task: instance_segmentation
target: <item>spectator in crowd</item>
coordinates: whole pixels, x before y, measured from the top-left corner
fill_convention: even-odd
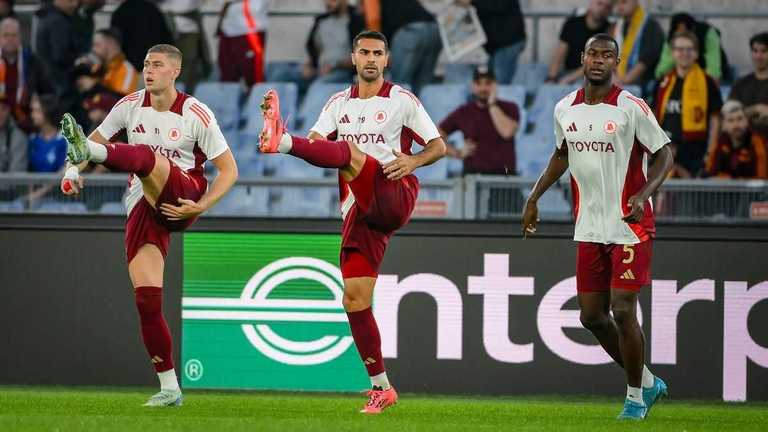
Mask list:
[[[317,16],[307,39],[306,45],[309,61],[304,65],[303,77],[306,81],[314,79],[319,82],[351,82],[354,71],[354,66],[351,60],[350,51],[354,37],[364,29],[365,24],[362,17],[353,6],[349,5],[346,0],[325,0],[326,13]]]
[[[266,34],[268,27],[268,11],[270,0],[241,0],[237,1],[228,1],[224,4],[217,27],[217,34],[219,38],[218,64],[220,73],[220,80],[228,82],[238,82],[243,78],[247,86],[251,87],[254,83],[264,81],[264,61],[266,49]]]
[[[75,92],[72,75],[72,71],[77,58],[88,51],[90,47],[82,45],[81,40],[75,29],[75,17],[78,6],[78,0],[54,0],[51,7],[44,16],[40,22],[36,37],[36,47],[38,56],[45,64],[58,97],[64,107],[68,108],[75,102]]]
[[[498,100],[496,96],[497,86],[494,71],[482,65],[474,71],[471,85],[473,100],[461,106],[454,111],[439,124],[439,131],[447,145],[447,154],[451,157],[463,160],[464,174],[497,174],[516,175],[515,135],[519,127],[519,109],[514,103]],[[448,142],[447,136],[458,130],[464,134],[465,140],[463,147],[459,149]]]
[[[186,84],[185,93],[193,94],[197,82],[208,77],[212,71],[210,50],[204,30],[201,11],[203,0],[166,0],[164,4],[168,11],[174,13],[172,21],[173,33],[176,42],[175,46],[181,50],[184,58],[184,66],[177,81]]]
[[[4,94],[0,94],[0,172],[26,172],[28,165],[28,137],[22,130],[17,127],[12,115],[12,108]]]
[[[90,131],[98,125],[91,122],[89,115],[90,110],[88,101],[101,94],[101,100],[114,100],[115,104],[123,95],[113,92],[102,84],[103,70],[102,66],[97,63],[83,62],[76,67],[74,72],[78,94],[78,102],[77,107],[73,112],[78,121],[86,130]]]
[[[95,28],[94,16],[105,4],[107,0],[79,0],[79,6],[76,10],[74,22],[74,30],[78,39],[78,45],[90,48]]]
[[[128,60],[136,70],[142,70],[145,57],[149,48],[157,44],[173,44],[173,39],[164,16],[154,2],[146,0],[125,0],[112,14],[110,26],[119,30],[122,40],[122,48]]]
[[[108,89],[121,95],[126,95],[137,90],[139,81],[139,73],[127,59],[121,48],[121,37],[118,30],[114,29],[103,29],[97,31],[94,35],[92,45],[92,52],[95,57],[98,64],[102,65],[103,71],[103,75],[101,79],[101,84]]]
[[[66,140],[60,133],[58,125],[61,115],[55,95],[36,96],[32,100],[32,108],[31,112],[33,123],[37,131],[29,138],[28,163],[28,171],[33,172],[57,172],[64,166],[67,146]]]
[[[91,131],[93,130],[105,120],[107,115],[114,106],[120,99],[110,92],[99,92],[85,99],[83,103],[83,106],[86,112],[91,126]]]
[[[679,13],[672,16],[668,38],[671,38],[674,34],[686,31],[695,33],[701,43],[698,54],[698,64],[704,69],[706,73],[718,82],[722,79],[730,79],[730,67],[725,53],[721,45],[720,33],[718,29],[705,22],[696,21],[694,17],[686,13]],[[669,42],[665,42],[660,59],[655,71],[655,78],[660,79],[675,67]]]
[[[471,4],[477,11],[478,16],[487,38],[487,42],[484,47],[490,57],[488,67],[493,70],[499,84],[507,85],[512,83],[517,67],[519,57],[525,47],[526,39],[525,25],[520,5],[518,0],[458,0],[458,3],[467,6]]]
[[[0,20],[8,17],[15,16],[14,7],[14,0],[0,0]]]
[[[434,16],[422,5],[420,0],[378,0],[379,11],[372,12],[370,4],[366,4],[366,13],[381,14],[381,30],[390,42],[390,77],[393,82],[400,84],[410,84],[414,92],[418,93],[421,88],[431,82],[434,76],[434,70],[442,45],[440,38],[438,26]]]
[[[0,21],[0,85],[3,89],[4,104],[10,106],[16,125],[26,132],[30,132],[32,128],[30,113],[31,98],[34,93],[52,93],[54,89],[44,63],[28,48],[23,46],[21,38],[19,21],[13,17],[8,17]]]
[[[715,147],[720,130],[720,119],[719,114],[722,103],[720,90],[713,78],[709,77],[697,63],[699,41],[695,34],[688,32],[676,33],[670,42],[675,66],[659,83],[653,106],[659,123],[667,133],[677,152],[675,162],[683,176],[697,177],[702,169],[706,153]]]
[[[591,0],[585,14],[574,16],[565,21],[560,32],[558,45],[555,47],[549,69],[547,83],[571,84],[584,78],[581,63],[581,54],[588,39],[599,33],[608,33],[610,26],[609,18],[612,12],[614,0]]]
[[[765,136],[768,136],[768,32],[755,35],[750,39],[751,58],[754,68],[753,72],[739,79],[733,84],[729,98],[740,101],[744,107],[744,111],[748,118],[752,128]]]
[[[613,27],[612,34],[619,44],[621,61],[616,69],[618,73],[614,75],[615,82],[620,85],[639,85],[643,87],[654,79],[654,72],[659,59],[664,41],[664,34],[662,28],[656,20],[649,16],[638,0],[618,0],[616,4],[616,12],[620,19]]]
[[[749,129],[748,120],[741,103],[734,100],[729,100],[722,106],[723,126],[723,131],[715,148],[710,154],[707,161],[707,175],[728,178],[739,178],[768,179],[768,140],[763,136]]]

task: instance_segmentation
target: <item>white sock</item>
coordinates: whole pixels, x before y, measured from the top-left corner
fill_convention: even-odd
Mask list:
[[[157,373],[160,383],[161,390],[178,390],[179,386],[176,374],[174,369],[166,371]]]
[[[106,146],[90,140],[86,140],[91,154],[90,160],[96,163],[100,163],[105,161],[107,157],[107,151]]]
[[[639,387],[634,387],[627,385],[627,394],[626,398],[631,400],[634,402],[644,406],[645,404],[642,397],[642,389]]]
[[[653,387],[655,379],[655,377],[645,365],[644,365],[643,369],[642,378],[642,387],[645,388],[649,388]]]
[[[291,151],[292,147],[292,139],[289,133],[283,133],[280,142],[278,146],[278,151],[281,153],[288,153]]]
[[[370,377],[372,386],[381,388],[385,390],[389,389],[391,386],[388,380],[386,372],[381,372],[383,373]]]

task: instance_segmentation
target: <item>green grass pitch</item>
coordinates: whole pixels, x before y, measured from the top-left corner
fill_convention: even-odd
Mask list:
[[[584,431],[588,432],[634,430],[685,431],[768,431],[768,403],[730,404],[712,402],[662,400],[653,410],[649,418],[642,422],[620,422],[614,419],[621,407],[621,397],[615,400],[567,397],[511,398],[426,396],[407,394],[401,395],[399,404],[378,416],[367,416],[358,413],[365,400],[362,395],[186,391],[184,407],[176,408],[145,408],[140,406],[153,391],[149,389],[120,390],[17,387],[0,387],[0,431],[137,431],[146,432],[191,431],[215,432],[222,431],[392,431]]]

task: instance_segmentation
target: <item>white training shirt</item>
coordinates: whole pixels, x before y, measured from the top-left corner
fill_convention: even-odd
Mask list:
[[[554,112],[556,147],[567,145],[569,166],[573,188],[574,212],[576,220],[574,240],[607,244],[635,244],[646,240],[655,234],[655,224],[651,200],[645,203],[645,213],[642,222],[634,224],[625,223],[621,218],[632,210],[627,206],[628,199],[639,191],[647,182],[647,153],[654,153],[671,141],[658,124],[653,112],[643,100],[614,85],[602,103],[594,105],[586,105],[583,88],[573,92],[561,100],[556,106]]]
[[[386,81],[375,97],[360,99],[357,84],[336,94],[330,98],[311,130],[331,140],[346,141],[354,143],[363,152],[375,158],[381,164],[386,164],[396,159],[393,149],[410,156],[413,140],[423,146],[433,139],[440,137],[437,128],[416,96],[399,86]],[[340,176],[341,211],[344,218],[354,203],[354,196]]]
[[[170,110],[161,113],[151,107],[150,94],[144,90],[140,90],[124,97],[114,106],[97,130],[105,139],[112,140],[123,130],[127,131],[129,144],[147,144],[157,153],[166,157],[184,171],[193,176],[203,176],[205,161],[216,158],[227,150],[228,146],[213,114],[206,105],[180,91]],[[144,194],[140,180],[131,175],[129,182],[129,188],[125,201],[128,215]]]

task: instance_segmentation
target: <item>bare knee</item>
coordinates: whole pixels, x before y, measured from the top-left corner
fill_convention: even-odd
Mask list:
[[[605,312],[601,311],[592,311],[582,310],[580,314],[580,320],[583,326],[587,329],[593,332],[598,331],[606,327],[610,318]]]
[[[622,300],[612,302],[611,307],[612,314],[615,321],[620,330],[622,331],[633,328],[638,325],[636,317],[635,306],[632,302]]]
[[[345,311],[350,312],[354,312],[364,310],[371,306],[371,299],[359,293],[345,293],[342,301]]]

